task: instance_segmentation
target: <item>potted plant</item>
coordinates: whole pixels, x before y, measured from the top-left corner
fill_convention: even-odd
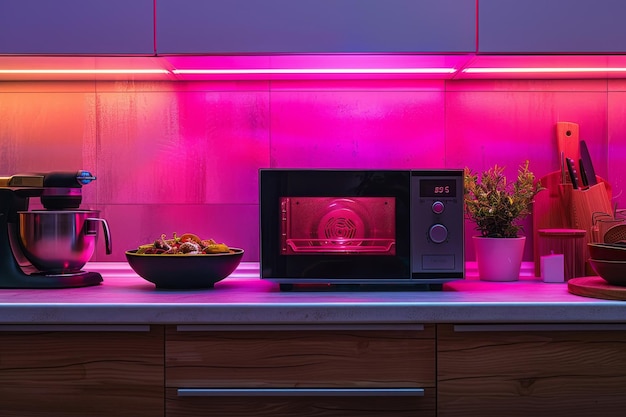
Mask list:
[[[482,280],[495,281],[509,281],[518,280],[525,242],[525,236],[520,236],[520,232],[523,228],[521,222],[530,212],[535,195],[543,189],[529,168],[529,160],[519,167],[517,178],[514,182],[508,182],[504,174],[504,168],[496,165],[478,175],[466,167],[464,177],[464,197],[466,217],[474,222],[481,235],[474,238],[479,275]]]

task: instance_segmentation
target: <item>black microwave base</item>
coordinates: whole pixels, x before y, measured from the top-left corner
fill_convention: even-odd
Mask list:
[[[306,292],[391,292],[424,291],[442,291],[444,283],[458,280],[463,278],[451,278],[449,279],[443,279],[423,280],[417,281],[413,280],[393,281],[386,280],[382,281],[373,280],[369,282],[361,280],[357,281],[351,280],[346,280],[330,281],[324,280],[316,281],[312,280],[303,282],[300,278],[297,282],[280,279],[267,279],[267,281],[272,281],[278,283],[280,291],[285,292],[293,292],[297,291]]]

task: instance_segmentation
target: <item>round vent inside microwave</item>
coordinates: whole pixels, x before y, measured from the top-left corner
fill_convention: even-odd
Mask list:
[[[319,220],[317,234],[319,239],[324,239],[328,245],[340,247],[361,245],[367,236],[367,220],[353,207],[344,207],[345,201],[341,202],[334,202],[326,213]]]

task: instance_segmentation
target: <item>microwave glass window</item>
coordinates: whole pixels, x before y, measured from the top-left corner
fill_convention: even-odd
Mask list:
[[[383,255],[394,256],[396,252],[396,203],[394,197],[280,197],[281,254],[285,255],[328,254],[346,255]]]

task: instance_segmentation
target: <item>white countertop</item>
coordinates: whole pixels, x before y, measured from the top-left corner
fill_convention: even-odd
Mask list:
[[[565,283],[545,283],[532,275],[532,264],[525,264],[519,282],[482,282],[468,269],[468,279],[445,283],[443,291],[367,291],[280,292],[277,284],[259,279],[258,263],[244,263],[228,278],[218,283],[212,289],[194,290],[157,290],[154,285],[137,276],[126,263],[88,263],[85,270],[101,272],[104,281],[98,286],[66,289],[0,289],[0,325],[31,324],[206,324],[226,326],[248,324],[370,324],[409,323],[626,323],[626,302],[588,298],[570,294]]]

